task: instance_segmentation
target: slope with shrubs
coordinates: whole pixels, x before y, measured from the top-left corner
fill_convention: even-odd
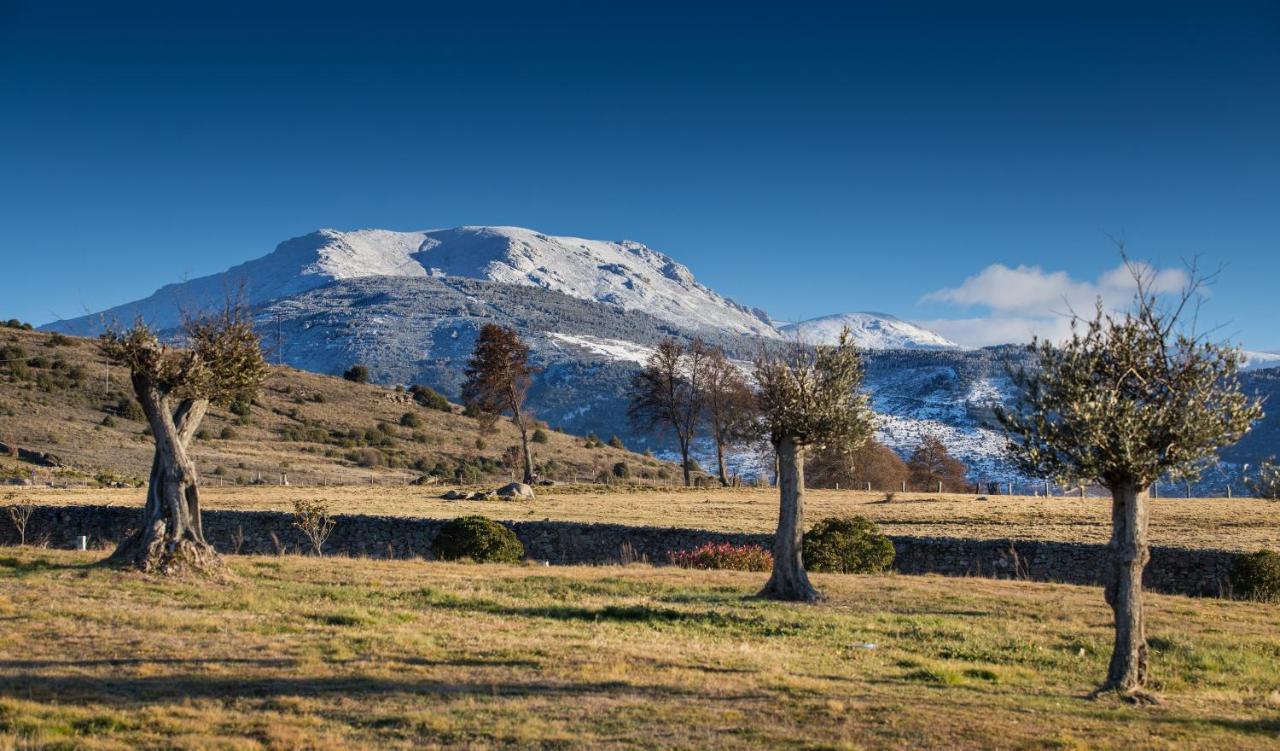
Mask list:
[[[211,409],[195,440],[193,456],[207,485],[252,483],[335,484],[414,481],[422,478],[451,483],[478,483],[510,478],[511,448],[518,444],[518,433],[506,420],[483,433],[477,421],[427,388],[391,389],[274,365],[260,396],[252,402]],[[141,410],[133,398],[125,369],[108,365],[93,340],[0,326],[0,439],[11,451],[0,451],[0,482],[34,476],[39,481],[137,484],[147,475],[152,455],[152,443]],[[677,474],[672,466],[625,450],[565,434],[540,424],[535,434],[535,460],[545,477],[556,479],[595,478],[622,462],[632,477],[653,478]],[[49,466],[30,458],[47,454]]]

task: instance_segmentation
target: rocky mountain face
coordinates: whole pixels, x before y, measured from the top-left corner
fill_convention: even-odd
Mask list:
[[[127,322],[140,315],[162,330],[179,324],[182,310],[214,309],[241,282],[272,358],[311,371],[336,375],[357,362],[366,365],[377,383],[427,384],[456,400],[464,366],[481,325],[495,323],[516,328],[531,346],[541,370],[530,393],[530,405],[539,418],[576,434],[619,435],[630,448],[665,454],[673,448],[664,437],[638,433],[626,421],[626,389],[633,375],[660,340],[702,338],[721,347],[745,368],[761,348],[793,336],[810,343],[827,343],[847,324],[865,352],[868,391],[880,419],[878,438],[905,455],[927,434],[937,435],[970,467],[974,478],[1003,482],[1018,477],[1003,457],[1005,440],[994,420],[993,406],[1011,397],[1007,368],[1024,364],[1025,348],[1009,346],[966,351],[934,333],[884,314],[842,314],[776,328],[765,313],[728,300],[696,281],[687,268],[643,244],[554,237],[519,228],[467,227],[417,232],[323,230],[282,243],[274,252],[219,274],[165,287],[146,299],[45,328],[78,334],[94,334],[105,321]],[[1257,461],[1280,445],[1275,429],[1264,426],[1227,456],[1233,462]],[[1274,370],[1249,373],[1251,388],[1276,391]],[[741,452],[736,461],[749,469],[753,453]]]

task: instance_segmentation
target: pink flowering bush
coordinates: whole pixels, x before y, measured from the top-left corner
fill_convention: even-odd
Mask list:
[[[746,571],[767,571],[772,568],[773,560],[769,551],[757,545],[746,544],[738,546],[725,542],[723,543],[706,543],[692,550],[672,551],[669,555],[671,563],[680,567],[698,569],[722,569]]]

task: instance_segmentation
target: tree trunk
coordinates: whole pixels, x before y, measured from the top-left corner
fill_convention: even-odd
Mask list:
[[[803,565],[802,554],[804,507],[804,449],[789,438],[785,438],[777,445],[778,473],[778,486],[780,490],[780,512],[774,547],[772,576],[758,596],[771,599],[808,602],[816,602],[824,598],[810,583]]]
[[[718,479],[723,487],[729,487],[729,482],[726,470],[724,457],[723,438],[718,431],[715,436],[716,450],[718,469]]]
[[[185,400],[174,410],[170,399],[145,378],[134,377],[134,390],[151,426],[155,446],[142,527],[122,541],[107,562],[129,567],[150,573],[175,574],[208,574],[222,572],[222,562],[212,547],[205,541],[201,524],[197,472],[187,453],[187,447],[207,409],[205,400]]]
[[[682,466],[684,486],[689,488],[692,484],[691,480],[690,461],[689,457],[690,453],[690,447],[688,441],[681,441]]]
[[[533,474],[533,463],[532,461],[527,428],[522,418],[521,412],[517,404],[513,400],[513,419],[519,430],[521,438],[521,444],[523,460],[523,477],[522,482],[527,485],[532,485],[534,481]]]
[[[1142,592],[1142,575],[1149,558],[1147,530],[1148,526],[1148,491],[1131,482],[1112,487],[1112,535],[1108,546],[1109,560],[1105,578],[1104,596],[1114,613],[1115,627],[1115,641],[1106,681],[1099,691],[1116,691],[1129,696],[1142,693],[1148,673],[1148,647],[1146,642]]]

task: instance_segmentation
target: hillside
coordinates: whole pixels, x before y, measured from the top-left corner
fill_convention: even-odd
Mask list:
[[[505,449],[518,443],[518,433],[507,421],[500,421],[494,432],[481,435],[473,418],[421,406],[407,393],[274,365],[261,394],[244,415],[219,407],[211,409],[193,449],[194,458],[207,484],[287,481],[300,484],[403,483],[425,476],[444,481],[494,481],[511,476],[501,461]],[[152,448],[145,423],[135,412],[124,369],[107,366],[92,340],[0,327],[0,371],[0,441],[16,449],[54,457],[58,468],[0,454],[0,478],[57,478],[61,481],[139,482],[149,470]],[[545,428],[545,441],[532,447],[545,477],[568,479],[592,477],[622,461],[636,477],[674,474],[674,468],[641,455],[607,446],[587,448],[583,439]]]

